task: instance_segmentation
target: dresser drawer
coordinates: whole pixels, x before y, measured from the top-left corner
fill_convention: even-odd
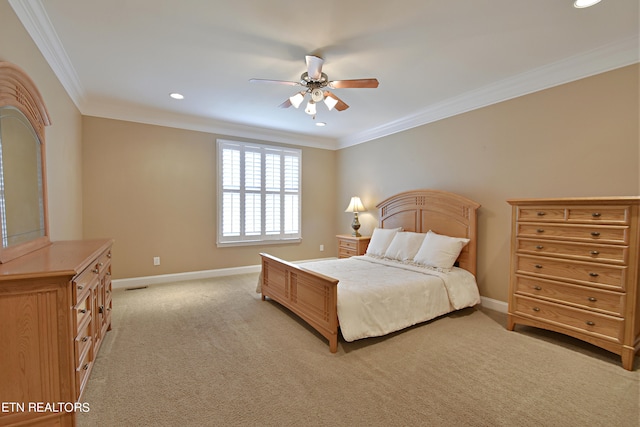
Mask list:
[[[346,258],[358,255],[356,250],[347,248],[341,248],[343,247],[339,248],[339,258]]]
[[[538,207],[518,207],[517,212],[517,220],[520,221],[534,222],[553,221],[565,221],[565,208],[542,206]]]
[[[339,242],[339,248],[345,251],[349,251],[350,250],[355,252],[358,246],[356,241],[353,241],[341,239]]]
[[[621,342],[623,337],[624,319],[594,312],[592,311],[569,307],[533,298],[515,295],[515,312],[517,314],[565,327],[599,337],[605,337],[613,340],[617,342]]]
[[[579,308],[591,309],[611,315],[623,317],[625,293],[604,290],[595,288],[569,284],[521,276],[517,276],[515,290],[519,294],[553,300],[556,302],[573,305]]]
[[[628,247],[624,246],[606,245],[601,245],[589,243],[564,242],[549,240],[517,239],[516,251],[551,256],[559,256],[583,260],[587,260],[597,262],[604,262],[622,264],[626,264],[628,253]]]
[[[77,304],[80,300],[84,298],[91,288],[97,285],[98,278],[98,274],[94,270],[93,266],[88,266],[83,272],[79,274],[74,278],[72,283],[73,285],[72,289],[73,305]]]
[[[76,368],[80,366],[82,362],[85,358],[85,354],[91,347],[92,340],[91,333],[91,322],[87,322],[86,324],[77,335],[74,342],[75,348]]]
[[[84,324],[89,322],[90,317],[91,319],[92,305],[92,296],[90,291],[80,302],[73,307],[74,323],[76,327],[76,333],[80,333]]]
[[[629,228],[625,226],[599,226],[581,225],[559,224],[531,223],[518,223],[517,228],[517,236],[519,237],[559,239],[566,240],[620,244],[628,244],[629,240]]]
[[[100,274],[109,269],[111,264],[111,251],[108,251],[104,253],[97,259],[93,269],[94,273]]]
[[[90,372],[92,367],[92,363],[90,355],[91,351],[87,351],[82,358],[75,371],[76,386],[76,390],[83,390],[86,383],[89,377]]]
[[[517,273],[528,273],[553,279],[567,280],[577,282],[588,285],[594,285],[614,289],[623,290],[626,277],[627,267],[557,259],[546,257],[539,257],[524,255],[518,255],[517,260]]]
[[[629,224],[630,218],[630,206],[598,206],[584,207],[580,207],[571,207],[567,208],[567,220],[570,222],[597,223],[625,224]]]

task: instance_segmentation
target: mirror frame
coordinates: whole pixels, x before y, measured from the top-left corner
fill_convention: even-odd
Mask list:
[[[43,236],[36,239],[7,247],[0,246],[0,264],[4,263],[46,246],[50,244],[49,233],[45,152],[45,127],[51,124],[48,113],[42,97],[35,84],[21,68],[9,62],[0,62],[0,107],[10,106],[16,108],[27,118],[40,142],[43,200],[44,227],[45,231]]]

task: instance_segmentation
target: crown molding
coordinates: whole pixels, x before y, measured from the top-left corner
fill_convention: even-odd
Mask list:
[[[606,45],[582,54],[573,56],[482,87],[442,101],[414,114],[338,140],[338,148],[340,149],[366,142],[450,117],[535,92],[640,62],[639,43],[638,37],[631,37],[619,42]]]
[[[157,110],[127,105],[118,107],[102,104],[87,108],[82,115],[175,128],[210,133],[228,137],[250,139],[258,141],[266,141],[297,146],[334,150],[338,150],[337,139],[328,138],[258,127],[240,123],[225,122],[205,117],[182,114],[178,114],[164,110]]]
[[[9,0],[10,5],[37,46],[78,109],[82,112],[82,108],[84,101],[84,91],[77,74],[56,33],[42,4],[41,0]]]

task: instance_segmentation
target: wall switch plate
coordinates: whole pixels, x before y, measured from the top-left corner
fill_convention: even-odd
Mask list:
[[[155,266],[159,266],[160,264],[160,257],[157,256],[153,258],[153,265]]]
[[[321,252],[324,251],[324,245],[321,244],[320,246],[320,250]]]

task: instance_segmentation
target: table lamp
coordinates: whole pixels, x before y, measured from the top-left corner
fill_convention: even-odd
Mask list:
[[[360,233],[358,232],[360,225],[358,218],[358,212],[362,212],[366,211],[359,197],[353,196],[351,199],[349,204],[345,211],[346,212],[354,212],[354,218],[352,224],[353,231],[352,236],[361,237]]]

